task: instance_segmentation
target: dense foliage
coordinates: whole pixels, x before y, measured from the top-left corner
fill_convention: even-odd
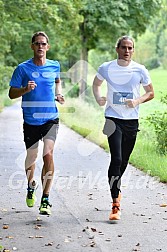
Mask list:
[[[1,66],[0,69],[0,77],[1,75],[0,82],[0,91],[7,89],[9,87],[9,83],[13,70],[13,68],[11,67],[5,66]]]
[[[70,0],[8,0],[10,1],[0,0],[0,13],[1,17],[0,30],[1,39],[0,58],[4,65],[14,66],[25,59],[31,56],[31,51],[29,47],[30,40],[32,33],[38,30],[45,30],[48,34],[50,38],[52,49],[49,53],[50,57],[61,59],[62,64],[67,68],[79,59],[87,59],[89,49],[99,48],[112,51],[112,47],[117,37],[123,34],[131,32],[136,36],[144,32],[151,19],[150,17],[154,16],[161,7],[161,0],[134,0],[133,4],[128,0],[116,1],[118,0]]]
[[[167,113],[166,111],[162,113],[162,112],[157,110],[154,114],[151,115],[147,118],[150,123],[154,126],[156,135],[156,140],[157,152],[163,155],[167,154]],[[161,102],[167,105],[167,95],[165,95],[165,96],[161,98]]]

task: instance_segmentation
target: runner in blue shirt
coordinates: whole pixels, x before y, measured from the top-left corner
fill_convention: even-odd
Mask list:
[[[25,167],[28,184],[28,189],[26,199],[27,207],[33,207],[36,201],[36,197],[35,192],[38,186],[38,182],[34,180],[35,162],[37,157],[39,140],[43,140],[43,167],[41,177],[43,190],[42,195],[40,209],[39,208],[41,214],[51,214],[51,205],[49,202],[49,193],[50,191],[54,173],[53,150],[59,126],[58,110],[55,101],[55,99],[62,104],[64,103],[64,98],[60,91],[62,91],[60,77],[60,65],[58,61],[50,60],[46,58],[47,51],[49,50],[49,39],[45,32],[39,31],[32,36],[31,47],[34,53],[34,57],[18,65],[13,74],[10,83],[9,97],[12,99],[22,97],[22,107],[24,124],[23,125],[24,140],[27,152],[25,163]]]

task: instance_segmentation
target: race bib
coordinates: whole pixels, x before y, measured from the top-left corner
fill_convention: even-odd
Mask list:
[[[123,104],[125,104],[125,100],[128,99],[133,99],[133,93],[131,92],[114,92],[113,95],[113,104],[125,105]]]

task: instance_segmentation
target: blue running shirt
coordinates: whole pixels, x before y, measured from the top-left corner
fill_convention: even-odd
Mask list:
[[[22,96],[22,102],[23,118],[25,122],[31,125],[41,125],[45,123],[50,120],[58,118],[58,110],[55,103],[55,79],[58,79],[60,76],[60,65],[58,61],[46,59],[46,63],[42,66],[38,66],[33,63],[33,59],[30,59],[18,65],[13,74],[10,82],[10,86],[15,88],[26,87],[29,81],[34,81],[38,85],[35,89],[30,91]]]

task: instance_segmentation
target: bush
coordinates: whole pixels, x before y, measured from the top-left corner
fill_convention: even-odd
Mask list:
[[[145,65],[148,70],[151,70],[157,68],[161,65],[160,61],[156,58],[150,58],[149,60],[145,61],[144,65]]]
[[[68,87],[67,86],[68,89],[66,90],[69,90],[66,94],[67,96],[73,98],[77,98],[79,95],[79,84],[71,84],[70,82],[71,87],[70,91],[69,89],[69,85],[67,85]]]
[[[1,91],[9,88],[9,83],[14,69],[13,68],[13,67],[4,66],[0,66],[0,89]]]
[[[155,113],[148,117],[147,118],[148,121],[152,124],[153,124],[155,130],[156,136],[157,145],[156,148],[158,153],[162,155],[166,155],[167,153],[167,112],[162,113],[158,111],[155,112]],[[162,96],[161,101],[162,103],[167,104],[167,95],[163,97]]]

